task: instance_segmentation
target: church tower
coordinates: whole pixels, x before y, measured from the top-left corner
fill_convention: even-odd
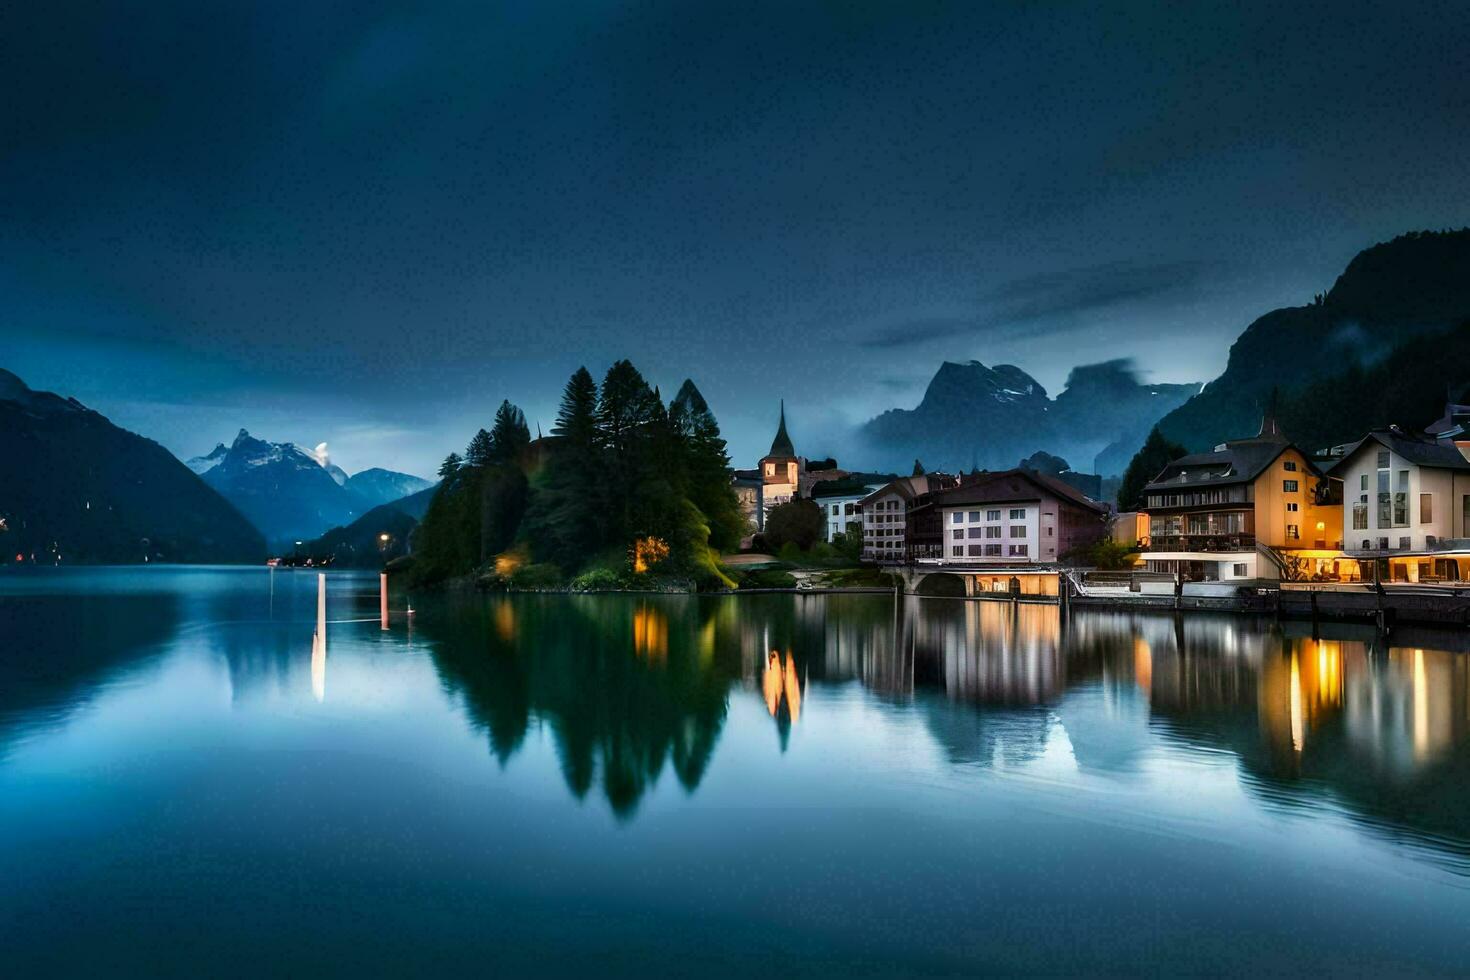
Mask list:
[[[794,494],[800,476],[801,462],[795,451],[787,430],[782,399],[778,429],[768,454],[760,460],[760,465],[763,483],[769,488],[774,485],[791,486],[786,495]],[[768,497],[772,492],[768,489]]]

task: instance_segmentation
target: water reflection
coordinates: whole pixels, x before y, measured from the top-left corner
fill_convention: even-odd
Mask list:
[[[189,573],[178,588],[150,591],[129,578],[115,588],[87,579],[74,587],[0,591],[0,754],[29,733],[54,729],[120,677],[132,676],[170,646],[224,664],[232,703],[244,708],[268,699],[327,700],[328,627],[332,628],[333,709],[350,710],[352,689],[375,669],[362,644],[369,635],[375,655],[416,657],[425,648],[439,686],[484,740],[490,757],[505,766],[533,735],[550,740],[567,788],[577,799],[602,798],[618,815],[631,816],[667,769],[686,792],[695,792],[710,767],[734,704],[744,702],[772,749],[798,754],[808,730],[818,735],[849,694],[918,725],[903,728],[952,767],[1089,775],[1143,792],[1161,762],[1232,764],[1252,799],[1287,812],[1341,811],[1375,832],[1454,860],[1470,858],[1470,640],[1463,634],[1323,627],[1227,617],[1085,612],[1066,617],[1046,606],[875,596],[636,597],[616,596],[420,597],[422,615],[385,618],[388,608],[408,608],[366,577],[276,575],[225,588],[205,573]]]

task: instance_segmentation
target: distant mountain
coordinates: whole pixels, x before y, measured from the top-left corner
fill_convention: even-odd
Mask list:
[[[331,527],[347,524],[366,508],[358,497],[339,484],[318,456],[291,443],[271,443],[253,437],[242,428],[230,448],[211,465],[205,466],[206,456],[189,460],[190,468],[202,468],[202,479],[239,508],[264,535],[273,549],[280,550],[298,540],[314,539]]]
[[[1225,371],[1194,397],[1159,421],[1163,434],[1192,450],[1201,450],[1225,440],[1254,434],[1273,387],[1288,401],[1311,385],[1319,398],[1311,412],[1320,419],[1357,417],[1356,402],[1378,395],[1345,385],[1321,384],[1337,377],[1371,370],[1399,347],[1428,333],[1436,333],[1470,320],[1470,228],[1457,231],[1411,233],[1358,253],[1328,292],[1315,298],[1313,304],[1270,311],[1248,326],[1231,348]],[[1424,378],[1432,385],[1431,398],[1442,398],[1443,384]],[[1411,424],[1426,424],[1433,418],[1385,420]],[[1397,377],[1397,384],[1414,385],[1414,378]],[[1455,376],[1470,381],[1470,368]],[[1344,439],[1362,434],[1356,428]]]
[[[378,567],[408,552],[412,533],[422,519],[439,484],[429,484],[419,491],[373,508],[347,525],[334,528],[300,549],[304,555],[320,559],[329,558],[336,564],[351,567]]]
[[[59,557],[65,563],[206,562],[256,562],[264,559],[266,543],[245,516],[158,444],[120,428],[75,400],[29,389],[16,375],[0,369],[0,538],[0,554],[11,562],[17,554],[45,563]]]
[[[1063,392],[1053,400],[1036,380],[1014,364],[988,367],[977,361],[942,364],[916,409],[891,409],[868,422],[859,432],[869,448],[888,461],[919,458],[934,469],[1005,468],[1039,450],[1067,458],[1079,472],[1101,465],[1105,476],[1123,470],[1131,454],[1110,451],[1115,444],[1141,443],[1152,424],[1200,389],[1196,384],[1144,384],[1130,361],[1118,360],[1073,368]]]
[[[410,536],[419,523],[418,519],[405,513],[392,502],[374,508],[346,526],[333,528],[321,537],[303,546],[301,550],[303,554],[319,559],[330,558],[336,565],[365,568],[379,567],[396,558],[407,553]]]
[[[432,486],[431,482],[415,476],[379,468],[371,468],[354,474],[346,480],[345,487],[371,507],[391,502],[418,492]]]
[[[388,505],[412,517],[418,521],[422,520],[439,486],[437,482],[417,492],[390,502]]]
[[[219,443],[209,454],[189,459],[184,464],[195,473],[201,475],[220,463],[228,452],[228,448],[223,443]]]

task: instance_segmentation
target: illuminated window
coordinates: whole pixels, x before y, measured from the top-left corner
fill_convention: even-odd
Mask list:
[[[1299,540],[1299,526],[1295,524],[1288,524],[1286,527],[1286,537],[1290,540]]]
[[[1299,509],[1299,504],[1295,502],[1290,502],[1286,504],[1286,510],[1289,512],[1297,512]]]

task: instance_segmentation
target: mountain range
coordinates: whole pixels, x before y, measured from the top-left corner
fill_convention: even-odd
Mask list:
[[[1041,449],[1064,458],[1079,472],[1120,473],[1155,422],[1200,390],[1199,384],[1148,384],[1141,381],[1131,360],[1121,359],[1073,368],[1061,393],[1053,400],[1042,385],[1018,366],[1005,364],[989,367],[978,361],[942,363],[915,409],[891,409],[862,426],[860,436],[870,450],[890,459],[920,459],[932,469],[1005,468]]]
[[[858,430],[863,447],[890,463],[918,457],[932,468],[1005,467],[1039,449],[1065,458],[1074,468],[1111,476],[1121,473],[1156,422],[1165,436],[1193,451],[1254,433],[1274,392],[1287,434],[1312,450],[1358,438],[1368,427],[1396,424],[1419,428],[1436,418],[1447,392],[1470,379],[1470,228],[1451,231],[1410,233],[1365,249],[1352,259],[1330,289],[1306,305],[1272,310],[1248,325],[1232,346],[1224,372],[1206,384],[1145,385],[1127,359],[1075,368],[1054,400],[1027,372],[1013,365],[987,366],[977,361],[943,364],[915,409],[892,409],[872,419]]]
[[[136,563],[146,561],[193,562],[252,562],[264,559],[267,546],[260,532],[236,509],[159,444],[123,429],[74,399],[30,389],[19,377],[0,368],[0,552],[11,562],[18,556],[38,562]]]
[[[430,487],[428,480],[375,467],[350,476],[330,461],[324,443],[310,451],[290,442],[274,443],[256,438],[242,428],[231,445],[218,444],[210,453],[190,459],[186,465],[246,515],[276,551],[295,546],[293,542],[314,539],[330,529],[348,524],[372,508]]]

